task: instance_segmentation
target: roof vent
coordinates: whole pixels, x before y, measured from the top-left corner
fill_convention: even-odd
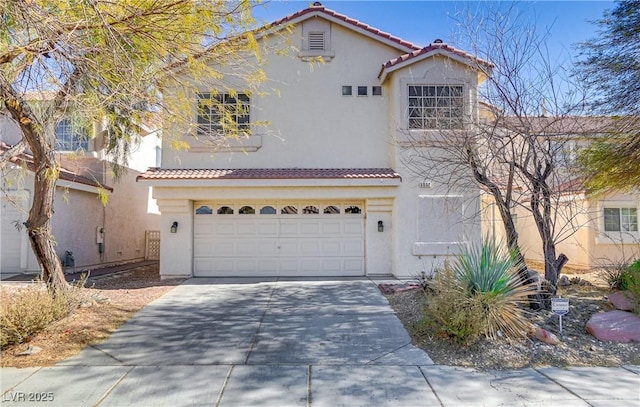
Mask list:
[[[442,44],[443,42],[443,40],[441,39],[436,39],[432,42],[435,44]]]
[[[323,6],[321,2],[317,1],[315,2],[314,2],[312,6],[315,7],[321,7]]]

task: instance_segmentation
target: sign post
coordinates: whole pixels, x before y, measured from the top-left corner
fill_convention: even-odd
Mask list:
[[[562,326],[563,316],[569,312],[569,300],[558,297],[559,298],[552,298],[551,303],[552,313],[559,315],[559,330],[562,334]]]

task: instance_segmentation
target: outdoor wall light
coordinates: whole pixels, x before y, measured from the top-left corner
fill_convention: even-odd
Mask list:
[[[383,232],[384,230],[384,225],[382,220],[379,220],[378,223],[378,232]]]
[[[178,222],[176,221],[174,221],[171,226],[170,228],[170,232],[173,233],[177,233],[178,226]]]

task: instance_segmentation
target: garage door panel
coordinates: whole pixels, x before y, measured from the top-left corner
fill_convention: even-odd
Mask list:
[[[337,236],[341,234],[342,228],[342,223],[337,221],[327,221],[329,222],[324,222],[322,225],[322,233],[325,235],[335,235]]]
[[[322,249],[321,253],[325,256],[338,256],[342,255],[343,251],[342,250],[342,246],[341,242],[334,239],[326,239],[322,241]]]
[[[194,226],[194,236],[198,237],[201,236],[213,236],[214,234],[214,226],[212,222],[196,222]]]
[[[227,221],[223,221],[223,222],[216,223],[214,226],[214,235],[225,235],[232,236],[236,235],[236,228],[237,224],[234,222]]]
[[[363,259],[359,258],[354,258],[352,259],[345,259],[343,265],[343,269],[347,274],[354,275],[358,275],[358,273],[361,273],[364,268],[364,263]]]
[[[300,221],[293,219],[282,219],[279,226],[280,226],[279,235],[282,236],[299,236]]]
[[[249,239],[244,240],[246,241],[235,241],[235,255],[242,256],[252,256],[257,253],[257,247],[260,245],[255,240]]]
[[[364,255],[364,244],[361,240],[351,239],[352,240],[347,240],[343,242],[343,254],[350,256],[359,256]]]
[[[263,221],[258,224],[258,234],[261,236],[277,236],[278,234],[278,222],[274,220],[275,221]]]
[[[300,271],[299,262],[298,258],[292,258],[286,259],[280,258],[280,269],[279,274],[284,275],[288,275],[293,276],[298,275]]]
[[[364,275],[364,219],[363,215],[339,214],[258,214],[244,215],[240,214],[218,215],[214,214],[206,216],[195,216],[194,239],[194,275],[199,276],[315,276]]]
[[[303,221],[300,228],[300,233],[303,235],[320,235],[321,231],[320,221],[316,221]]]
[[[364,226],[362,221],[356,221],[350,220],[349,222],[345,222],[344,225],[343,233],[346,235],[363,235],[364,230]]]

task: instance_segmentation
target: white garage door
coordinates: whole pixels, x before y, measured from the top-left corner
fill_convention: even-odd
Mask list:
[[[24,216],[18,208],[14,204],[4,197],[1,201],[0,214],[1,227],[0,243],[1,250],[0,257],[0,269],[2,273],[15,272],[20,271],[20,264],[24,227],[19,230],[16,227],[16,222],[20,224],[22,223]],[[21,205],[21,202],[16,203]]]
[[[194,238],[194,276],[351,276],[364,275],[364,217],[361,203],[278,203],[271,202],[262,204],[242,203],[203,203],[195,205]]]

